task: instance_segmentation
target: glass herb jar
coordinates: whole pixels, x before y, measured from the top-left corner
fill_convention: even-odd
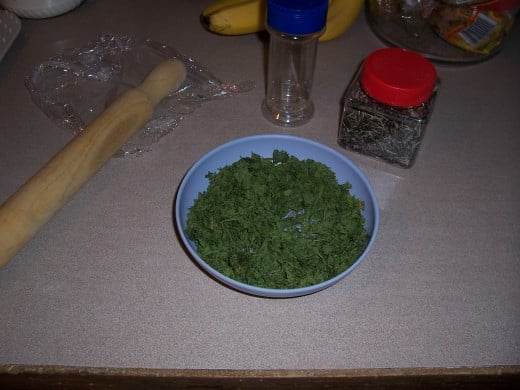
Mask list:
[[[375,51],[368,56],[355,74],[346,91],[337,140],[340,145],[366,155],[378,158],[405,168],[411,167],[415,161],[426,127],[431,115],[439,83],[436,71],[432,63],[421,55],[415,52],[398,48],[386,48]]]
[[[262,110],[264,117],[274,124],[281,126],[298,126],[307,122],[312,118],[314,111],[314,106],[311,95],[319,38],[325,29],[328,6],[328,0],[267,0],[266,28],[270,35],[266,89],[266,96],[262,103]]]

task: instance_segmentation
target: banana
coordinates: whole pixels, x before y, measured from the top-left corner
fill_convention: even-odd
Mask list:
[[[266,0],[217,0],[203,10],[201,17],[202,23],[208,30],[221,35],[241,35],[260,32],[265,29]],[[329,7],[327,15],[326,29],[324,33],[320,38],[320,41],[328,41],[338,37],[350,28],[360,13],[365,0],[329,0]]]
[[[209,30],[215,33],[223,35],[240,35],[254,33],[264,30],[265,24],[266,0],[217,0],[203,10],[201,18],[203,25]]]
[[[325,32],[320,36],[319,40],[322,42],[328,41],[336,38],[340,36],[348,30],[353,24],[362,10],[363,6],[364,0],[329,0],[329,5]]]

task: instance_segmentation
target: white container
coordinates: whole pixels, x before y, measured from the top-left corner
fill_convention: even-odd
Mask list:
[[[0,6],[8,10],[13,12],[19,16],[25,18],[32,18],[37,19],[48,18],[60,15],[72,10],[81,4],[83,0],[0,0]]]

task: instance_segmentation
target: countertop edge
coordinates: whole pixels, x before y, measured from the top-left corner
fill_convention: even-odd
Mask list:
[[[470,389],[481,388],[509,388],[513,385],[520,383],[520,365],[506,365],[475,367],[440,367],[348,369],[292,370],[238,370],[216,369],[156,369],[138,368],[57,366],[7,365],[0,365],[0,387],[12,389],[52,389],[57,388],[92,389],[109,387],[113,389],[158,388],[165,389],[204,388],[209,386],[213,389],[227,389],[231,388],[252,389],[268,388],[272,389],[283,388],[313,389],[318,388],[373,388],[383,389],[392,387],[432,389],[445,388]]]

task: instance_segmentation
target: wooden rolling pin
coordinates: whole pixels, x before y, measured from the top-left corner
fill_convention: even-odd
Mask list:
[[[166,60],[156,67],[139,86],[124,93],[75,137],[0,207],[0,268],[4,266],[17,251],[22,248],[27,241],[31,239],[42,226],[51,219],[56,212],[65,205],[68,201],[122,146],[129,139],[151,118],[155,107],[163,98],[179,88],[186,78],[186,69],[183,63],[177,60]]]

